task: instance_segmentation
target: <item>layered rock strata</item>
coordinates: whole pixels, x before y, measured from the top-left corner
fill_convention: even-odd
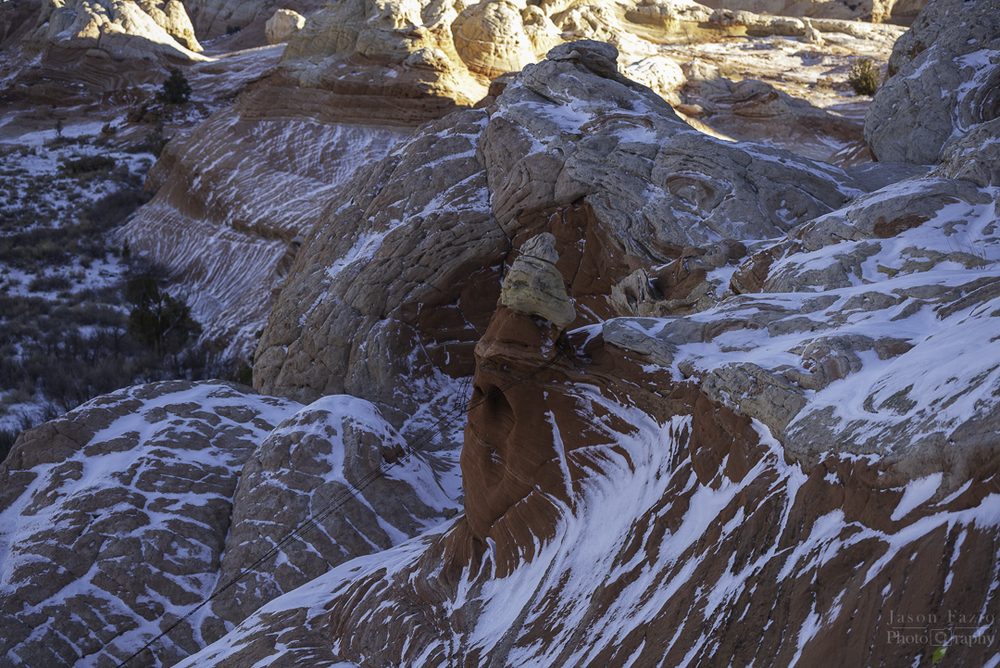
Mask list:
[[[21,98],[40,104],[68,106],[74,103],[99,101],[101,95],[139,85],[162,82],[166,69],[177,64],[206,61],[183,4],[179,0],[136,2],[131,0],[119,1],[57,3],[51,0],[44,0],[28,31],[20,40],[20,44],[9,44],[5,50],[10,79],[5,82],[5,96]]]
[[[332,123],[309,96],[285,99],[289,109],[278,117],[251,95],[233,109],[223,109],[188,135],[173,140],[147,177],[147,186],[158,193],[119,233],[132,249],[168,266],[196,318],[207,325],[204,335],[231,358],[246,359],[252,351],[254,333],[267,316],[274,294],[280,287],[302,240],[303,229],[323,211],[332,195],[359,169],[382,158],[405,131],[388,128],[360,128]]]
[[[730,17],[715,16],[699,5],[640,6],[591,16],[592,8],[525,7],[515,17],[512,4],[482,3],[462,10],[442,5],[411,7],[392,3],[378,9],[341,1],[311,15],[309,24],[292,39],[275,69],[245,65],[248,56],[231,56],[189,69],[196,93],[212,99],[229,99],[252,87],[238,104],[210,120],[190,137],[174,142],[153,172],[150,188],[165,184],[164,192],[135,219],[125,234],[132,245],[167,266],[178,281],[177,290],[189,299],[214,346],[243,357],[257,344],[251,335],[260,329],[297,246],[296,238],[308,236],[333,190],[344,183],[338,178],[324,185],[329,170],[354,169],[381,158],[397,133],[481,100],[490,77],[535,61],[549,48],[576,34],[607,33],[635,62],[626,71],[680,103],[685,75],[673,59],[652,54],[665,43],[686,42],[703,35],[773,34],[787,29],[774,20],[744,13]],[[821,158],[858,143],[860,125],[796,102],[764,86],[745,82],[717,95],[691,96],[687,110],[734,138],[762,138],[777,125],[795,129],[782,135],[787,145]],[[302,160],[293,177],[281,165],[266,175],[276,142],[286,135],[273,124],[256,124],[262,117],[275,121],[288,117],[307,124],[306,136],[318,137],[320,124],[332,123],[328,137],[382,136],[342,162],[343,169]],[[267,201],[273,189],[244,188],[245,178],[230,179],[224,172],[236,165],[252,165],[247,174],[271,184],[291,178],[294,201],[286,216]],[[882,26],[852,29],[877,51],[893,32]],[[222,17],[234,7],[208,4],[190,9],[199,32],[208,16]],[[196,206],[186,199],[192,184],[212,184],[212,198],[198,194]],[[850,22],[826,21],[822,28],[842,35]],[[214,249],[203,264],[191,250],[201,245]],[[342,159],[343,151],[335,146],[326,163]],[[260,219],[248,223],[247,212],[260,208]],[[804,141],[805,132],[820,132],[820,138]],[[152,241],[162,235],[173,241],[167,244]],[[704,90],[726,82],[721,76]],[[315,150],[321,151],[326,139],[319,139]]]
[[[561,338],[548,320],[500,307],[477,348],[477,369],[462,458],[467,514],[415,542],[329,572],[297,595],[281,598],[253,617],[225,644],[214,645],[182,665],[234,666],[263,660],[281,665],[322,664],[626,666],[692,661],[706,664],[789,665],[802,660],[846,662],[862,656],[873,663],[912,663],[930,654],[927,646],[903,641],[898,621],[880,612],[886,604],[938,625],[958,661],[987,662],[995,650],[994,618],[996,565],[998,492],[996,459],[972,471],[965,484],[953,491],[935,473],[907,483],[886,479],[880,461],[829,451],[815,460],[787,463],[786,450],[763,423],[712,399],[708,381],[675,380],[666,365],[651,373],[648,355],[631,353],[588,327]],[[399,618],[406,618],[405,631],[387,632]],[[971,626],[956,626],[960,609]]]

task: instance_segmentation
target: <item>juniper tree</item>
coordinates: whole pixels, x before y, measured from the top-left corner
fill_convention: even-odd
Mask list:
[[[184,104],[188,102],[191,94],[191,88],[183,73],[180,69],[175,68],[170,70],[170,76],[163,84],[161,91],[157,96],[162,101],[173,104]]]

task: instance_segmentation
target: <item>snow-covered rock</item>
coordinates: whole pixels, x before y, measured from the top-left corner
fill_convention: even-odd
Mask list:
[[[233,358],[246,359],[252,351],[255,332],[262,326],[306,231],[327,206],[332,196],[359,170],[382,158],[406,131],[390,128],[368,128],[339,124],[314,95],[293,89],[284,97],[281,115],[267,114],[271,91],[245,98],[233,107],[221,110],[186,136],[174,138],[148,175],[146,184],[158,194],[118,233],[135,250],[167,266],[177,279],[179,294],[188,302],[196,319],[206,324],[204,336]]]
[[[131,388],[94,400],[59,419],[23,433],[0,470],[0,546],[4,555],[0,585],[0,646],[8,666],[117,665],[160,631],[159,619],[193,613],[212,591],[233,591],[171,632],[168,642],[155,648],[157,664],[171,664],[218,638],[266,602],[305,583],[339,563],[398,545],[456,512],[457,478],[454,460],[431,454],[406,455],[406,444],[369,403],[352,397],[327,397],[305,408],[288,400],[256,395],[248,388],[219,383],[167,382]]]
[[[10,666],[79,665],[99,658],[123,660],[157,630],[160,617],[189,611],[213,590],[218,574],[240,469],[263,439],[295,404],[283,399],[256,396],[246,390],[222,384],[167,382],[132,388],[98,398],[63,417],[23,433],[0,468],[0,551],[4,555],[0,583],[0,652]],[[203,636],[197,620],[180,627],[163,657],[180,658],[211,638]]]
[[[588,41],[560,45],[523,71],[482,109],[460,111],[424,125],[343,179],[321,154],[279,149],[299,133],[329,147],[331,122],[301,122],[259,158],[218,148],[216,168],[172,170],[191,154],[170,147],[155,174],[175,211],[187,190],[204,210],[248,168],[256,176],[233,189],[258,208],[282,188],[302,188],[302,218],[317,221],[297,240],[290,217],[254,232],[275,245],[258,263],[272,271],[281,244],[293,244],[281,266],[287,273],[256,352],[255,384],[278,399],[215,384],[140,387],[101,399],[24,436],[1,469],[0,536],[11,546],[1,568],[8,657],[30,666],[121,661],[214,591],[216,598],[142,656],[146,664],[194,666],[397,666],[916,665],[941,646],[956,664],[998,666],[995,611],[1000,607],[1000,351],[994,322],[1000,314],[995,122],[981,122],[948,145],[944,162],[931,172],[890,163],[843,169],[757,142],[727,142],[696,132],[651,90],[622,76],[614,46]],[[562,279],[576,319],[554,323],[546,313],[496,303],[516,264],[531,253],[546,264],[546,282]],[[339,28],[404,59],[385,68],[440,70],[439,53],[405,47],[428,37],[416,6],[392,3],[392,11],[409,9],[413,35],[388,29],[388,16]],[[338,61],[326,49],[317,88],[304,86],[294,63],[257,92],[284,90],[293,101],[327,100],[350,87],[350,71],[330,86]],[[274,102],[248,94],[238,114],[214,117],[220,140],[191,136],[202,150],[265,130]],[[613,28],[621,8],[573,6],[550,14],[553,25]],[[322,192],[305,174],[272,179],[263,163],[294,165],[299,154],[317,162],[337,188]],[[65,548],[71,539],[85,553],[84,528],[116,548],[88,562]],[[683,21],[658,5],[643,5],[646,23]],[[119,534],[100,533],[104,493]],[[309,39],[342,35],[328,16]],[[174,483],[197,497],[192,510],[172,496]],[[274,547],[275,567],[243,574]],[[221,215],[220,234],[253,227]],[[461,491],[454,476],[460,442]],[[207,506],[211,518],[188,520]]]
[[[980,124],[994,121],[1000,113],[1000,106],[995,93],[1000,81],[1000,67],[996,65],[1000,52],[1000,20],[995,5],[989,2],[967,2],[951,0],[934,0],[924,8],[911,30],[896,43],[889,65],[894,74],[878,92],[866,117],[865,136],[878,160],[933,164],[938,163],[948,142],[956,140]]]

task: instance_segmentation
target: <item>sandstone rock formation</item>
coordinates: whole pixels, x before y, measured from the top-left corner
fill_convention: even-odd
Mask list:
[[[996,509],[1000,498],[990,485],[1000,467],[995,396],[1000,382],[995,359],[991,340],[1000,245],[995,228],[995,191],[987,184],[889,168],[880,174],[911,179],[829,204],[826,214],[804,209],[784,240],[759,245],[732,277],[732,294],[687,316],[615,319],[577,329],[553,347],[560,331],[544,321],[501,306],[476,347],[475,386],[462,454],[467,514],[416,550],[390,551],[393,567],[359,563],[357,571],[335,570],[316,583],[333,594],[315,599],[316,616],[291,597],[276,602],[247,626],[246,634],[281,638],[271,649],[218,646],[191,661],[226,667],[250,660],[375,662],[432,665],[491,662],[556,665],[651,665],[663,661],[724,656],[727,663],[826,661],[866,655],[874,663],[909,662],[926,650],[875,641],[896,631],[880,610],[886,598],[926,617],[968,604],[982,634],[993,621],[981,614],[996,605],[994,588],[953,583],[978,579],[958,563],[983,563],[983,583],[995,579]],[[565,225],[589,208],[581,265],[556,260],[584,322],[607,318],[609,301],[635,308],[645,300],[662,301],[650,279],[653,262],[684,258],[678,246],[714,239],[713,216],[745,223],[725,230],[745,239],[755,233],[752,199],[739,195],[739,180],[727,181],[742,214],[717,215],[715,199],[680,197],[668,185],[679,169],[663,167],[667,187],[651,192],[659,178],[630,188],[629,175],[653,174],[678,143],[704,164],[724,146],[749,180],[758,161],[801,170],[774,187],[784,201],[807,188],[814,203],[822,188],[861,188],[847,173],[819,166],[746,144],[726,145],[691,132],[616,71],[613,50],[581,42],[554,49],[545,63],[527,69],[499,96],[476,152],[485,169],[491,213],[514,241],[535,236],[532,220],[546,220],[558,246]],[[618,300],[595,299],[593,273],[589,290],[578,280],[597,236],[609,258],[623,257]],[[657,211],[659,201],[667,212],[639,227],[622,211]],[[354,250],[324,264],[367,271]],[[407,610],[406,636],[385,635],[385,624]],[[962,660],[985,661],[991,648],[963,645]],[[610,516],[635,518],[616,535],[606,533]],[[753,544],[753,558],[709,558]],[[687,225],[665,225],[679,210],[691,213]],[[607,205],[637,193],[643,206]],[[992,180],[986,159],[969,176]],[[923,595],[928,581],[945,583],[933,599]],[[624,143],[629,153],[601,163]],[[929,370],[916,386],[913,369]],[[645,260],[644,272],[624,270]]]
[[[452,376],[467,376],[472,365],[471,350],[490,314],[504,257],[542,226],[557,218],[565,221],[555,232],[561,267],[576,267],[569,290],[577,305],[578,325],[609,315],[609,286],[643,263],[665,262],[680,256],[683,248],[731,239],[769,237],[809,217],[828,212],[862,189],[846,172],[762,145],[724,143],[694,131],[651,91],[617,74],[614,48],[590,41],[554,48],[546,62],[528,67],[498,100],[492,117],[479,110],[429,125],[338,196],[299,254],[258,346],[254,381],[263,392],[285,394],[307,402],[325,393],[355,393],[378,404],[395,425],[421,401],[424,394],[402,395],[377,378],[423,378],[430,362]],[[411,266],[413,256],[423,258],[417,269]],[[428,234],[412,235],[415,226]],[[372,194],[372,183],[384,184]]]
[[[679,91],[677,107],[679,111],[704,123],[725,136],[744,140],[765,141],[816,159],[829,161],[835,153],[849,147],[863,145],[863,127],[855,121],[814,106],[805,100],[793,97],[769,84],[759,80],[733,81],[722,76],[717,68],[693,60],[686,68],[685,81]]]
[[[229,347],[227,356],[246,360],[255,342],[253,334],[259,329],[296,253],[305,227],[321,213],[332,196],[358,169],[383,157],[403,132],[389,128],[363,128],[339,125],[308,94],[285,97],[286,112],[280,116],[271,112],[268,96],[247,96],[235,107],[221,110],[187,136],[174,138],[147,177],[147,186],[158,193],[119,233],[133,250],[160,260],[179,278],[180,294],[191,305],[197,320],[209,324],[204,335],[221,349]]]
[[[352,397],[336,396],[321,399],[287,418],[267,436],[244,465],[233,500],[232,524],[228,532],[216,592],[242,574],[243,570],[262,556],[263,547],[282,545],[275,561],[240,578],[240,597],[220,595],[212,610],[218,618],[205,621],[203,634],[218,637],[226,633],[225,621],[236,625],[275,596],[294,590],[336,565],[356,557],[382,551],[437,524],[456,510],[457,481],[447,462],[430,453],[407,453],[407,444],[368,403]]]
[[[920,643],[892,642],[899,625],[881,611],[886,604],[937,620],[967,609],[970,628],[962,632],[945,622],[942,636],[959,662],[988,662],[995,652],[992,609],[997,605],[995,580],[1000,496],[992,484],[999,464],[995,447],[964,472],[967,481],[956,489],[942,473],[925,471],[909,482],[892,475],[878,458],[833,451],[789,464],[788,451],[762,422],[733,411],[756,410],[752,401],[732,406],[704,383],[674,375],[669,365],[650,370],[650,358],[609,342],[613,324],[668,341],[677,339],[656,332],[682,320],[608,321],[601,334],[585,327],[563,339],[564,353],[554,352],[550,324],[500,307],[476,350],[477,368],[462,458],[467,514],[413,543],[329,572],[304,591],[278,599],[251,619],[229,639],[180,664],[226,667],[261,661],[283,665],[484,665],[625,666],[683,662],[788,665],[804,659],[815,663],[846,662],[862,655],[874,663],[912,663],[931,650]],[[777,339],[791,313],[773,314],[760,302],[742,311],[771,319]],[[751,363],[743,370],[776,388],[790,385]],[[874,343],[880,357],[905,353],[905,343]],[[858,337],[820,345],[826,349],[868,346]],[[801,310],[811,315],[832,305],[825,294]],[[387,632],[399,618],[406,618],[405,632]],[[701,316],[706,330],[726,322]],[[755,406],[777,406],[760,393]],[[732,323],[729,332],[747,331],[747,324]],[[926,595],[928,583],[937,583],[934,598]]]
[[[329,393],[348,393],[375,401],[395,426],[438,393],[450,375],[457,378],[469,374],[470,353],[499,296],[499,266],[509,249],[508,240],[491,216],[485,175],[475,156],[475,142],[487,122],[485,111],[467,111],[424,126],[414,137],[400,144],[382,161],[344,187],[334,199],[298,254],[257,349],[254,374],[265,393],[286,392],[310,401]],[[407,392],[398,391],[402,377],[409,379]]]
[[[201,50],[184,7],[178,0],[163,2],[149,0],[140,4],[132,1],[109,1],[102,3],[76,2],[65,5],[45,1],[35,27],[26,42],[30,51],[40,51],[55,47],[83,52],[94,49],[104,52],[107,57],[118,60],[153,59],[159,56],[168,56],[186,61],[198,59],[193,52]]]
[[[95,400],[62,418],[24,433],[0,469],[0,536],[6,560],[0,587],[0,618],[4,632],[0,646],[9,665],[117,665],[158,632],[158,619],[191,611],[213,591],[238,586],[240,596],[220,598],[209,614],[175,628],[167,646],[155,646],[158,664],[169,665],[216,638],[272,598],[292,590],[347,559],[389,548],[437,523],[445,513],[455,513],[455,490],[444,463],[420,454],[383,476],[383,470],[403,456],[405,444],[367,403],[351,397],[328,397],[308,407],[220,383],[169,382],[132,388]],[[296,540],[280,542],[297,529]],[[149,666],[148,656],[135,659]]]
[[[59,2],[44,0],[40,4],[26,3],[37,10],[22,19],[29,28],[21,27],[17,40],[8,40],[4,47],[4,96],[14,100],[26,100],[37,105],[67,106],[99,103],[103,95],[141,85],[159,83],[166,78],[166,69],[179,63],[203,62],[209,59],[197,53],[202,50],[181,0],[135,2],[131,0],[116,0]]]
[[[0,649],[26,666],[122,660],[213,592],[218,596],[141,659],[148,664],[194,666],[567,666],[921,664],[935,647],[898,638],[907,632],[885,610],[914,617],[922,635],[941,629],[949,660],[968,665],[995,665],[1000,543],[1000,347],[1000,251],[996,119],[981,119],[949,139],[934,170],[888,162],[840,168],[764,143],[727,141],[696,131],[653,90],[624,76],[615,46],[588,40],[560,44],[504,82],[480,108],[460,110],[411,130],[416,121],[457,106],[450,87],[463,80],[484,84],[490,66],[516,61],[561,31],[604,33],[634,56],[657,29],[684,40],[703,30],[795,32],[819,24],[708,12],[697,6],[428,6],[337,3],[293,39],[278,72],[193,133],[170,144],[149,179],[161,192],[127,233],[149,245],[204,247],[193,221],[208,219],[232,252],[214,258],[201,311],[231,314],[226,326],[245,335],[277,294],[255,356],[254,384],[275,398],[220,384],[144,386],[106,397],[24,435],[0,470],[0,613],[14,632]],[[716,114],[801,119],[810,115],[774,89],[687,66],[680,95]],[[356,118],[388,99],[410,99],[398,108],[359,131]],[[478,34],[510,39],[481,61]],[[274,547],[274,567],[243,573]],[[170,243],[142,230],[157,215]],[[984,82],[997,67],[965,57]],[[676,78],[647,79],[668,89]]]
[[[280,9],[266,22],[266,36],[269,44],[276,44],[288,41],[292,37],[304,27],[306,21],[305,17],[291,10],[285,9]]]
[[[35,19],[41,8],[41,0],[29,0],[21,2],[12,2],[0,3],[0,50],[9,52],[28,34],[33,26]]]
[[[188,0],[185,4],[197,34],[203,42],[211,42],[213,51],[230,52],[269,45],[267,34],[267,24],[278,12],[289,11],[307,17],[324,5],[323,0],[282,0],[275,2],[268,0]]]
[[[520,313],[540,316],[562,330],[576,319],[575,310],[566,292],[562,276],[556,268],[559,257],[554,247],[555,239],[550,233],[544,233],[529,240],[523,244],[517,257],[504,279],[500,297],[500,304]]]
[[[99,398],[62,418],[23,433],[0,469],[0,538],[5,561],[0,588],[0,651],[11,666],[73,665],[84,659],[124,660],[156,629],[156,619],[199,603],[216,581],[240,467],[293,404],[284,399],[258,397],[228,385],[170,382],[132,388]],[[198,647],[201,633],[186,623],[161,661],[173,662]]]
[[[997,40],[1000,36],[1000,18],[991,4],[935,0],[926,6],[915,22],[913,29],[895,45],[889,67],[894,74],[879,91],[868,113],[865,128],[866,139],[879,160],[934,164],[940,160],[947,142],[955,140],[980,124],[992,121],[1000,115],[1000,102],[995,93],[1000,77],[994,63],[998,51]]]
[[[248,63],[250,54],[224,58],[189,69],[195,90],[214,100],[227,100],[252,87],[238,103],[189,136],[174,142],[154,170],[149,185],[164,191],[134,219],[125,234],[131,245],[169,267],[178,282],[177,289],[194,305],[195,318],[206,324],[205,337],[238,358],[248,355],[299,243],[315,223],[339,177],[323,187],[329,172],[343,174],[384,157],[390,142],[424,122],[476,103],[487,94],[488,77],[535,60],[550,48],[575,34],[606,34],[623,49],[624,73],[652,86],[671,101],[682,102],[685,76],[679,64],[713,55],[711,50],[671,52],[669,57],[655,54],[667,43],[690,42],[699,36],[745,35],[748,21],[765,33],[783,28],[775,19],[742,13],[739,20],[715,20],[707,9],[694,3],[626,7],[593,14],[593,7],[527,6],[515,18],[511,4],[485,3],[458,8],[390,3],[380,9],[338,1],[311,15],[309,26],[290,41],[276,70]],[[859,145],[860,124],[796,102],[765,86],[742,81],[740,92],[691,99],[689,108],[705,103],[688,123],[717,134],[706,123],[737,139],[774,139],[776,126],[779,145],[821,159]],[[306,124],[309,138],[321,135],[320,124],[336,123],[326,134],[337,145],[328,152],[319,138],[309,154],[326,158],[296,161],[293,178],[278,159],[276,173],[264,176],[284,135],[275,121],[287,117]],[[885,51],[898,28],[829,20],[819,24],[831,40],[835,34],[875,52]],[[218,34],[220,22],[234,6],[215,3],[190,8],[199,34]],[[270,203],[273,189],[244,186],[262,179],[275,185],[287,178],[294,180],[294,205],[278,211]],[[379,136],[355,155],[344,156],[342,137]],[[229,179],[228,170],[243,163],[254,177]],[[203,264],[191,250],[203,246],[219,248]],[[832,65],[817,59],[811,77]],[[259,208],[267,212],[251,224],[248,215]],[[259,17],[263,9],[252,3],[243,3]],[[243,40],[249,26],[227,40]],[[211,32],[202,23],[216,15]],[[154,241],[162,236],[172,239],[170,245]],[[236,78],[225,71],[243,69]],[[187,191],[198,192],[192,203]]]
[[[784,0],[708,0],[702,4],[712,8],[753,12],[759,14],[792,17],[806,17],[819,19],[857,20],[877,23],[899,18],[912,19],[928,1],[920,0],[916,2],[899,2],[895,0],[865,0],[861,2],[845,2],[841,0],[800,1]]]

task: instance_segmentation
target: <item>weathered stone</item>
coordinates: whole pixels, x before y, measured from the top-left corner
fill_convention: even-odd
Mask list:
[[[1000,79],[1000,69],[995,62],[1000,55],[1000,17],[991,1],[934,0],[924,8],[907,37],[902,38],[895,48],[890,67],[895,73],[878,92],[869,110],[865,124],[865,138],[879,160],[931,164],[939,163],[946,142],[998,117],[1000,113],[1000,99],[994,94]]]
[[[304,27],[306,22],[305,17],[289,9],[279,9],[274,14],[267,22],[265,27],[267,40],[269,44],[276,44],[288,41]]]
[[[428,125],[366,173],[362,173],[340,192],[297,257],[257,349],[254,380],[269,393],[284,392],[312,401],[324,394],[351,393],[373,401],[396,427],[426,398],[419,392],[405,394],[394,391],[401,379],[415,373],[419,378],[437,364],[456,376],[466,375],[478,327],[484,327],[498,297],[500,261],[509,246],[489,211],[485,175],[474,154],[474,143],[487,119],[484,111],[468,111]],[[306,317],[300,316],[305,303],[313,304]]]
[[[148,0],[140,4],[131,0],[90,2],[80,0],[66,4],[44,3],[42,12],[32,32],[26,39],[27,48],[37,53],[57,48],[62,51],[80,52],[96,49],[104,52],[114,60],[127,62],[135,60],[155,61],[167,57],[189,62],[204,59],[193,52],[201,50],[184,7],[178,0],[163,2]]]
[[[223,596],[212,605],[216,618],[208,625],[219,626],[219,619],[237,625],[263,604],[306,583],[335,566],[355,557],[384,550],[422,531],[426,525],[459,507],[436,483],[434,470],[446,468],[432,453],[410,452],[407,461],[390,473],[388,468],[404,456],[407,444],[368,403],[350,396],[325,397],[285,419],[267,436],[244,465],[233,502],[232,526],[227,534],[218,587],[223,587],[262,557],[273,546],[285,541],[266,568],[257,569],[240,580],[246,592],[238,597]]]
[[[527,64],[535,61],[534,46],[524,29],[521,12],[525,5],[507,0],[481,2],[473,4],[459,14],[452,26],[456,52],[472,73],[491,79],[507,72],[517,72]]]
[[[556,268],[559,257],[554,247],[555,238],[549,233],[544,233],[530,239],[521,247],[520,252],[504,278],[499,303],[517,312],[529,315],[537,315],[551,322],[562,330],[575,320],[576,314],[572,302],[567,295],[563,278]]]
[[[158,619],[190,610],[206,596],[217,576],[240,468],[282,413],[295,405],[285,400],[259,397],[228,384],[176,382],[139,386],[99,398],[54,421],[23,433],[0,469],[0,488],[7,492],[0,508],[2,525],[12,529],[0,535],[5,576],[0,581],[0,609],[6,631],[0,638],[0,650],[7,659],[26,666],[43,666],[56,655],[68,665],[83,655],[101,655],[94,660],[116,661],[138,649],[147,637],[159,631]],[[186,623],[176,629],[171,640],[186,652],[197,651],[199,634]],[[63,449],[58,464],[39,468],[39,457],[46,459],[54,443]]]
[[[788,425],[808,402],[800,391],[784,379],[771,373],[752,363],[742,363],[723,366],[709,373],[703,381],[702,388],[706,395],[715,402],[731,406],[740,413],[757,419],[767,425],[770,430],[780,438]]]
[[[252,335],[263,326],[274,300],[311,225],[319,218],[332,196],[361,169],[383,158],[406,131],[390,128],[363,128],[341,124],[330,106],[330,97],[320,91],[281,88],[283,111],[278,117],[272,114],[276,91],[262,90],[221,111],[189,134],[172,141],[147,176],[147,185],[157,193],[118,233],[135,252],[151,256],[183,278],[175,291],[191,306],[195,319],[206,324],[204,337],[236,359],[249,357],[256,342]]]

